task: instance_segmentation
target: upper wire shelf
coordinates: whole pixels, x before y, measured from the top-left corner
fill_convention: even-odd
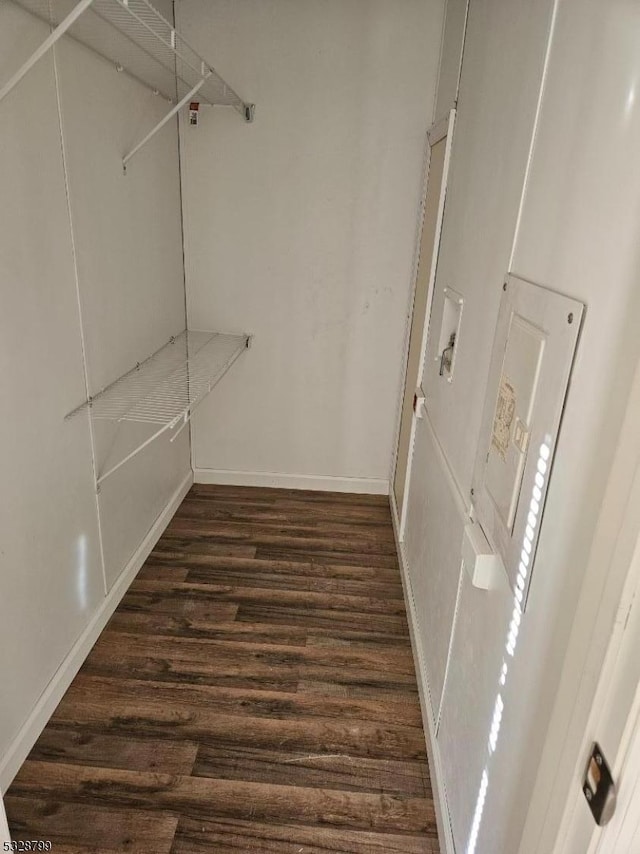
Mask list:
[[[4,85],[0,85],[0,101],[9,94],[22,78],[64,33],[115,65],[116,69],[127,74],[176,106],[122,159],[125,170],[128,161],[193,97],[206,104],[234,107],[249,123],[254,119],[254,105],[245,102],[205,60],[197,54],[171,24],[146,0],[12,0],[15,4],[49,24],[51,33],[28,59]]]
[[[171,102],[180,101],[203,77],[205,81],[199,90],[198,97],[205,104],[232,106],[245,117],[249,107],[212,67],[196,52],[166,19],[146,0],[92,0],[85,11],[71,24],[67,31],[70,36],[114,64],[117,69],[123,71]],[[76,0],[12,0],[18,5],[56,28],[80,3]]]
[[[96,478],[98,485],[161,434],[185,425],[197,406],[222,378],[240,355],[250,344],[251,336],[244,334],[225,334],[208,331],[185,330],[144,361],[68,414],[65,418],[70,419],[87,410],[94,419],[118,422],[137,422],[151,425],[156,429],[130,453]]]

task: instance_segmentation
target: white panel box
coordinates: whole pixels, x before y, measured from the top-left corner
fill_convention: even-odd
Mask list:
[[[474,514],[493,547],[502,558],[510,583],[521,605],[525,605],[559,428],[584,309],[582,303],[510,275],[506,279],[494,343],[479,448],[474,477]]]
[[[465,527],[462,548],[462,559],[463,565],[473,585],[478,588],[488,590],[507,586],[504,581],[504,568],[502,560],[488,542],[479,524],[470,521]]]

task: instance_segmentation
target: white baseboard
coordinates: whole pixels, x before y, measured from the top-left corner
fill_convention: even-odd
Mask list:
[[[412,647],[414,658],[427,751],[438,833],[441,854],[456,854],[446,798],[439,747],[437,742],[426,667],[418,630],[415,605],[404,547],[399,537],[400,524],[395,495],[392,490],[390,494],[391,512],[402,581]]]
[[[11,847],[7,848],[6,845],[11,845],[11,840],[6,815],[2,798],[2,794],[0,791],[0,843],[3,847],[2,850],[11,850]]]
[[[137,573],[154,547],[167,525],[193,483],[193,473],[190,471],[173,495],[149,531],[93,617],[54,675],[25,723],[0,762],[0,790],[6,791],[91,649]]]
[[[194,468],[194,483],[262,487],[270,487],[307,490],[328,491],[351,493],[388,495],[389,491],[389,480],[385,479],[303,475],[266,472],[256,472]]]

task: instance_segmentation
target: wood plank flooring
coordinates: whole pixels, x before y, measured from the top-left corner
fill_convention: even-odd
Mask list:
[[[383,497],[197,485],[192,488],[99,639],[7,793],[5,803],[14,840],[51,839],[54,854],[85,852],[141,852],[160,854],[435,854],[439,851],[413,662],[388,504]]]

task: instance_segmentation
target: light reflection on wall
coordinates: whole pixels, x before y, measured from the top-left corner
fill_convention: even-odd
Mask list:
[[[522,618],[522,611],[527,579],[534,545],[536,529],[538,525],[546,477],[551,458],[551,439],[548,435],[540,447],[531,497],[514,591],[514,605],[505,646],[506,653],[503,659],[499,680],[500,688],[506,685],[509,669],[509,659],[515,655]],[[483,771],[474,813],[466,854],[475,854],[489,782],[489,764],[491,757],[497,749],[504,707],[502,695],[499,689],[496,697],[487,748],[488,752],[487,763]]]
[[[82,610],[86,610],[88,603],[88,578],[87,555],[88,550],[87,545],[87,538],[85,534],[81,534],[76,541],[76,592],[79,605]]]
[[[625,109],[625,117],[628,118],[632,115],[636,99],[636,81],[634,81],[631,86],[629,90],[626,98]]]

